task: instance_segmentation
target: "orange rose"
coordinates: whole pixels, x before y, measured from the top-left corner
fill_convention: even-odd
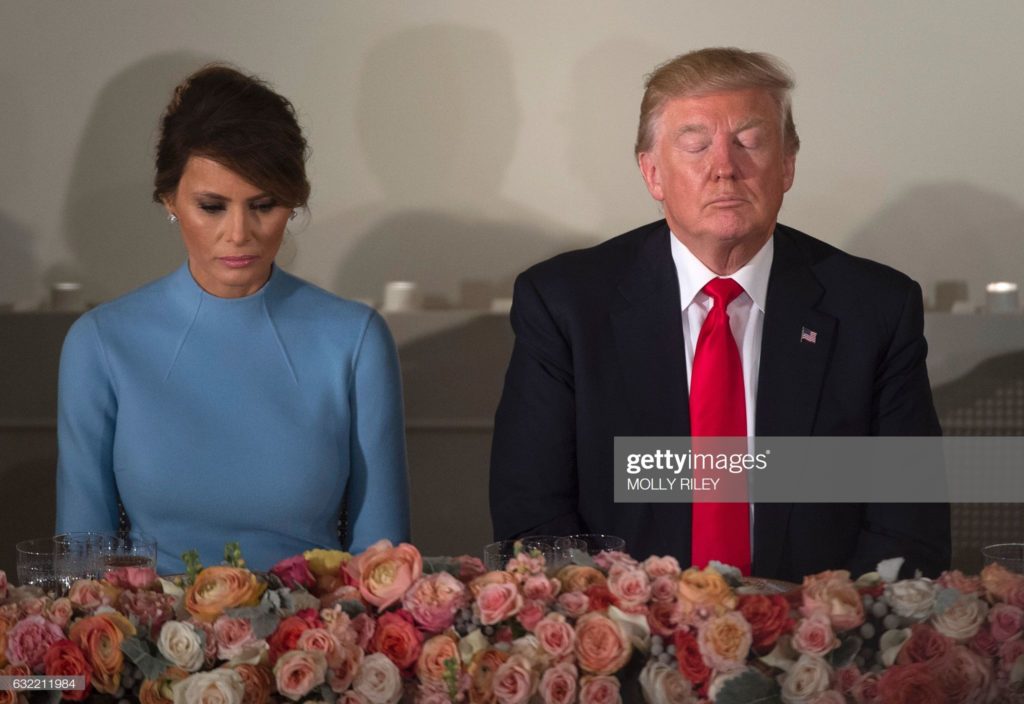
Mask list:
[[[87,657],[93,669],[93,683],[96,690],[101,693],[112,694],[119,688],[124,661],[121,645],[126,636],[133,636],[137,633],[133,625],[123,616],[115,611],[84,618],[73,624],[69,632],[69,638],[79,646]]]
[[[453,660],[459,662],[458,644],[451,636],[443,634],[432,637],[424,644],[418,659],[416,670],[416,674],[421,680],[442,681],[446,673],[446,661]]]
[[[234,668],[241,677],[245,688],[245,693],[242,704],[264,704],[269,701],[274,681],[273,674],[266,668],[258,665],[242,664]]]
[[[386,540],[381,540],[371,546],[364,552],[349,561],[345,570],[358,582],[360,593],[366,602],[381,609],[385,609],[400,600],[406,591],[422,575],[422,557],[418,549],[408,543],[401,543],[396,547]]]
[[[28,699],[16,691],[11,689],[0,689],[0,704],[25,704]],[[31,669],[25,665],[9,665],[0,668],[0,676],[26,677],[32,674]]]
[[[502,571],[492,571],[475,578],[468,585],[470,591],[474,599],[478,597],[480,592],[486,587],[492,584],[518,584],[517,580],[512,574]]]
[[[678,592],[680,600],[684,613],[689,613],[701,607],[712,609],[718,616],[735,608],[739,600],[719,572],[710,568],[701,570],[691,567],[683,572],[679,579]]]
[[[168,667],[157,680],[146,679],[141,685],[139,695],[140,704],[173,704],[173,685],[189,676],[188,672],[180,668],[174,667]]]
[[[186,591],[183,604],[192,616],[198,620],[211,623],[228,609],[237,607],[257,605],[266,588],[266,584],[260,584],[255,575],[246,569],[223,566],[205,568],[197,575],[193,584]]]
[[[599,675],[610,675],[622,668],[628,661],[632,653],[632,646],[629,639],[618,624],[610,618],[599,612],[591,612],[581,617],[576,624],[575,650],[579,666],[585,671]]]
[[[584,592],[593,586],[606,587],[607,581],[604,575],[598,570],[592,567],[577,565],[568,565],[559,570],[556,576],[562,586],[562,592]]]
[[[44,657],[44,671],[47,675],[62,676],[85,676],[85,687],[81,690],[72,690],[64,693],[64,698],[70,700],[81,701],[87,698],[90,693],[91,670],[84,654],[76,644],[66,639],[55,642],[48,648]]]
[[[717,672],[729,672],[742,667],[749,653],[753,638],[751,626],[739,612],[730,612],[718,617],[712,617],[700,627],[698,638],[699,648],[709,666]]]
[[[298,616],[287,616],[280,622],[275,630],[267,640],[270,647],[269,654],[270,663],[274,664],[283,653],[297,648],[299,639],[304,632],[312,627],[308,621]]]
[[[988,595],[996,600],[1005,601],[1008,594],[1023,577],[1011,572],[997,562],[984,566],[980,574],[981,582]]]
[[[495,674],[499,667],[510,657],[509,653],[491,649],[484,649],[475,654],[469,664],[467,671],[470,678],[470,683],[468,692],[470,704],[493,704],[496,700],[492,685]]]

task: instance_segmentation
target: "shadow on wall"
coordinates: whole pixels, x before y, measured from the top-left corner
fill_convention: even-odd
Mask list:
[[[583,244],[583,239],[556,227],[541,214],[504,198],[499,189],[513,154],[520,118],[510,56],[500,36],[488,30],[444,25],[409,28],[385,38],[370,49],[363,64],[356,116],[360,142],[369,167],[384,191],[385,200],[356,208],[314,228],[353,239],[338,269],[335,289],[344,295],[378,300],[387,280],[417,281],[431,307],[485,308],[493,297],[510,297],[514,276],[529,265],[561,250]]]
[[[0,212],[0,267],[0,311],[8,305],[27,298],[36,289],[34,256],[31,244],[33,236],[31,230]]]
[[[999,280],[1021,282],[1024,271],[1024,250],[1019,243],[1024,230],[1024,208],[1012,199],[965,182],[918,185],[875,215],[847,241],[847,248],[851,253],[877,260],[903,271],[921,284],[927,301],[935,306],[937,285],[941,284],[946,293],[938,296],[941,307],[948,309],[949,290],[963,289],[948,282],[966,282],[968,297],[975,306],[984,303],[986,283]]]
[[[152,201],[153,165],[159,120],[175,86],[187,75],[214,59],[185,51],[154,55],[120,72],[101,90],[88,121],[75,160],[64,213],[64,232],[74,259],[56,264],[47,274],[48,283],[59,279],[82,281],[85,299],[95,302],[107,300],[172,271],[182,262],[184,254],[177,231],[167,223],[163,209]]]
[[[600,214],[603,232],[596,233],[603,240],[644,223],[623,221],[622,213],[635,213],[635,203],[650,202],[650,221],[662,217],[659,205],[648,194],[633,155],[633,150],[645,75],[666,58],[662,51],[652,46],[629,40],[608,40],[595,46],[578,60],[572,73],[570,107],[564,118],[564,129],[569,135],[566,152],[571,173],[595,196],[588,204]],[[602,168],[599,164],[608,163],[606,157],[594,157],[597,150],[613,154],[614,168]]]

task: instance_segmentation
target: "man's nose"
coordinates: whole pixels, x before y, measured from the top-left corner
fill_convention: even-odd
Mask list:
[[[727,141],[723,140],[712,145],[711,154],[711,162],[712,176],[717,179],[730,179],[735,177],[737,169],[736,158],[734,151],[733,145]]]

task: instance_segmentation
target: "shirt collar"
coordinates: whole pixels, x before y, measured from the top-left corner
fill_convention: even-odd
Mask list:
[[[671,251],[679,283],[682,306],[685,310],[705,285],[718,275],[703,264],[675,235],[671,233]],[[774,251],[774,237],[770,237],[752,258],[742,267],[730,276],[739,283],[750,297],[757,308],[764,312],[769,278]]]

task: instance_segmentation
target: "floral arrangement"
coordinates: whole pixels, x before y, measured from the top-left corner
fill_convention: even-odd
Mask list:
[[[480,560],[467,557],[424,560],[414,546],[381,541],[359,555],[317,549],[282,561],[262,578],[244,568],[237,556],[224,565],[192,570],[179,584],[159,579],[152,569],[127,567],[109,571],[101,581],[76,581],[66,597],[52,598],[31,587],[12,587],[0,571],[0,675],[85,675],[86,690],[63,692],[63,699],[218,704],[255,704],[272,701],[334,702],[343,704],[448,703],[612,704],[623,701],[733,704],[753,701],[818,704],[1024,701],[1024,577],[990,564],[977,578],[949,571],[937,579],[895,580],[900,561],[888,561],[855,582],[842,570],[813,575],[788,593],[745,593],[735,571],[725,566],[683,570],[672,557],[651,557],[641,562],[621,553],[606,553],[551,570],[539,555],[520,551],[502,571],[486,572]],[[0,690],[0,704],[26,701],[24,693]]]

